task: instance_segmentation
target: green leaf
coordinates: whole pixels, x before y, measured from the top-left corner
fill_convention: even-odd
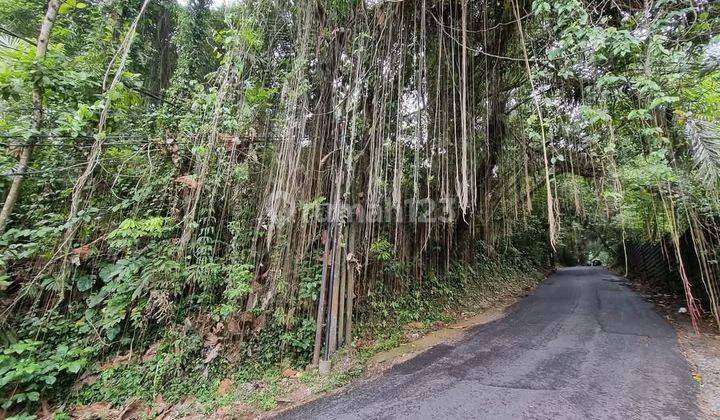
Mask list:
[[[679,97],[675,96],[662,96],[655,99],[650,103],[649,108],[649,109],[653,109],[658,106],[663,105],[669,105],[675,103],[679,101]]]
[[[95,275],[82,275],[77,278],[76,283],[77,288],[80,292],[84,292],[90,290],[93,286],[95,282]]]
[[[645,109],[639,109],[635,110],[632,110],[629,114],[628,112],[627,118],[630,120],[639,120],[646,121],[651,119],[652,117],[649,112]]]
[[[7,289],[12,283],[10,280],[8,276],[4,275],[5,276],[0,276],[0,291],[3,291]]]
[[[80,371],[84,364],[84,359],[79,359],[81,360],[74,361],[68,364],[66,368],[68,372],[77,374]]]

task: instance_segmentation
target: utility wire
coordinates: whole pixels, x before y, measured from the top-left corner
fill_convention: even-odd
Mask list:
[[[32,176],[37,175],[41,175],[51,173],[63,172],[84,166],[85,162],[64,167],[56,168],[51,168],[40,170],[18,170],[17,167],[13,168],[10,172],[0,174],[0,177]],[[177,143],[145,142],[105,142],[104,145],[132,145],[155,146],[159,146],[155,151],[162,150],[162,146],[169,146]],[[51,147],[74,146],[70,144],[53,144],[48,143],[44,144],[35,144],[36,147],[41,146],[39,147],[47,146]],[[24,146],[24,144],[13,144],[0,142],[0,146]],[[267,140],[264,141],[256,138],[255,140],[249,143],[267,143]],[[81,145],[79,146],[84,148],[88,147],[92,147],[92,144]],[[187,142],[182,142],[178,144],[188,145],[193,143]],[[106,157],[103,161],[113,160],[112,158],[108,159]]]
[[[149,145],[171,146],[174,145],[194,145],[197,143],[187,142],[161,143],[160,142],[103,142],[103,145],[120,146]],[[46,143],[35,143],[33,147],[46,147],[53,148],[51,147],[60,148],[64,147],[87,148],[94,146],[91,144],[82,144],[76,145],[72,144]],[[9,147],[21,147],[28,145],[24,143],[8,143],[0,142],[0,146]],[[245,142],[242,144],[260,144],[273,143],[273,140],[257,140],[249,142]]]
[[[135,144],[153,144],[164,143],[169,145],[174,144],[197,144],[190,140],[179,141],[175,139],[170,139],[171,141],[164,140],[157,138],[150,138],[146,135],[135,134],[123,135],[109,135],[104,138],[117,141],[113,142],[104,141],[103,144],[124,144],[128,145]],[[96,138],[92,136],[48,135],[36,135],[35,138],[41,139],[33,144],[38,145],[79,146],[92,145],[90,144],[80,144],[52,142],[51,139],[66,140],[70,142],[77,140],[93,140]],[[242,136],[228,135],[227,139],[236,139],[240,142],[245,143],[262,143],[274,141],[279,141],[282,137],[269,135],[265,136]],[[26,135],[0,135],[0,139],[25,139]],[[26,146],[26,143],[18,142],[0,142],[0,145],[9,146]],[[119,141],[124,139],[137,141]]]
[[[44,138],[54,138],[77,139],[95,139],[95,136],[82,135],[48,134],[37,134],[33,137]],[[104,137],[106,138],[145,138],[152,137],[151,135],[139,133],[128,133],[124,134],[109,134]],[[274,135],[244,135],[226,134],[220,133],[224,136],[242,139],[265,138],[275,138],[279,140],[280,136]],[[0,134],[0,138],[25,138],[27,135],[17,134]]]
[[[46,143],[34,143],[33,146],[36,147],[58,147],[56,148],[65,147],[86,148],[94,146],[91,144],[79,144],[57,143]],[[103,145],[150,145],[161,144],[156,142],[103,142]],[[0,142],[0,146],[9,147],[23,147],[28,145],[25,143],[12,143]]]
[[[126,86],[130,89],[154,99],[179,109],[181,106],[167,100],[158,95],[155,94],[142,88],[131,86]]]

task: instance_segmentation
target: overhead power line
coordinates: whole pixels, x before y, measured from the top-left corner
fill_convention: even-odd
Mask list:
[[[140,141],[134,143],[141,144],[153,143],[155,139],[154,143],[168,141],[159,138],[141,134],[112,134],[105,137],[108,140],[133,139],[144,139]],[[95,136],[77,136],[67,135],[42,134],[33,136],[38,140],[35,144],[47,143],[50,144],[59,144],[47,141],[51,139],[58,139],[71,141],[76,140],[94,140]],[[227,138],[235,138],[243,141],[260,142],[280,140],[282,137],[275,135],[244,135],[222,134]],[[13,135],[9,134],[0,135],[0,139],[24,139],[29,136],[23,135],[17,134]],[[168,138],[177,143],[194,143],[187,140],[180,141],[174,138]],[[133,142],[118,142],[118,144],[133,144]],[[19,147],[27,144],[22,143],[17,143]],[[105,140],[103,144],[109,144]]]

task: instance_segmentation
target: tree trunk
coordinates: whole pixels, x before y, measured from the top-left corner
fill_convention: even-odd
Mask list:
[[[9,218],[13,210],[19,196],[19,191],[35,145],[38,140],[38,134],[42,128],[43,124],[43,106],[42,102],[43,90],[43,77],[37,77],[33,84],[32,96],[33,112],[31,129],[33,134],[28,144],[22,148],[20,158],[18,164],[18,172],[13,179],[0,215],[0,235],[4,233]],[[37,41],[36,52],[36,65],[41,66],[47,51],[50,35],[61,3],[60,0],[50,0],[47,9],[40,31]]]

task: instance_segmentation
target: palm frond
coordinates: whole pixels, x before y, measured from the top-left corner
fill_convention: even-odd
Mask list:
[[[720,125],[716,122],[692,119],[688,119],[686,126],[686,134],[691,144],[691,149],[696,168],[701,178],[710,185],[716,185],[720,179]]]
[[[4,34],[0,34],[0,50],[12,50],[16,51],[18,50],[20,39]]]

